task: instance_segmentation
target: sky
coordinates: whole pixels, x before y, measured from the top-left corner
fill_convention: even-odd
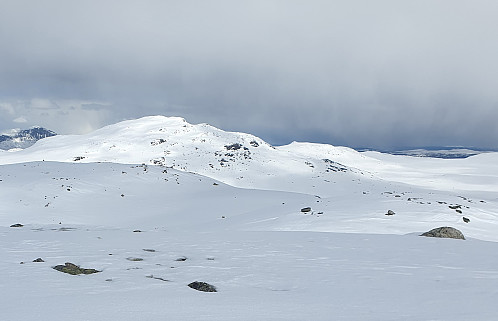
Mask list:
[[[359,148],[394,149],[399,147],[454,146],[498,148],[498,1],[428,0],[371,0],[325,1],[310,0],[192,1],[143,0],[139,1],[0,0],[0,131],[40,125],[62,134],[82,134],[119,121],[151,115],[181,116],[191,123],[207,123],[225,130],[253,133],[276,146],[298,140]]]

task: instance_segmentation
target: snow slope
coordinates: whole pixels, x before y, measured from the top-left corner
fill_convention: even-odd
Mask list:
[[[324,180],[339,180],[342,185],[355,178],[373,177],[425,187],[432,187],[438,190],[482,190],[490,192],[497,192],[498,153],[488,153],[461,160],[418,158],[369,152],[360,153],[348,148],[321,144],[297,143],[279,147],[273,147],[253,135],[222,131],[206,124],[192,125],[181,118],[175,117],[152,116],[123,122],[103,128],[87,135],[73,136],[58,136],[47,138],[38,142],[31,148],[13,153],[1,153],[0,164],[7,164],[32,161],[87,162],[107,162],[133,164],[159,164],[181,170],[193,172],[220,180],[237,187],[275,189],[309,193],[313,192],[313,185],[323,193],[327,193],[327,187],[316,187],[317,184],[322,185]],[[304,185],[293,184],[294,178],[311,178],[312,182]],[[465,179],[470,175],[479,176],[484,179],[479,181]]]
[[[155,116],[120,123],[103,128],[87,135],[77,136],[56,136],[39,142],[29,149],[2,155],[0,163],[5,164],[30,161],[89,162],[107,162],[133,164],[157,164],[214,178],[238,187],[293,191],[297,192],[312,193],[314,189],[321,189],[315,185],[326,185],[323,180],[340,180],[342,184],[350,184],[351,176],[363,175],[357,170],[347,168],[341,164],[336,164],[328,160],[311,158],[304,155],[296,155],[273,147],[256,137],[248,134],[225,132],[205,124],[195,125],[188,124],[183,118]],[[356,151],[339,148],[340,153],[358,154]],[[349,172],[346,178],[341,174],[343,169]],[[305,177],[305,185],[296,182]]]
[[[275,148],[249,134],[224,132],[208,125],[190,125],[182,119],[156,116],[115,124],[83,136],[56,136],[42,140],[26,150],[0,153],[0,230],[3,253],[0,282],[3,292],[0,320],[56,320],[69,318],[73,320],[463,320],[495,320],[498,283],[497,260],[492,254],[498,249],[497,153],[489,153],[458,160],[430,159],[366,152],[362,154],[348,148],[301,142]],[[455,226],[467,237],[466,241],[418,237],[420,233],[439,226]],[[55,271],[50,267],[68,262],[103,271],[90,275],[72,276]],[[205,293],[192,290],[185,285],[196,280],[216,285],[219,293]],[[309,213],[300,212],[303,207],[312,207]],[[25,224],[19,228],[8,227],[15,223]],[[31,262],[40,256],[46,262]],[[384,215],[391,209],[396,215]]]
[[[496,259],[497,243],[472,240],[431,239],[414,236],[295,232],[230,232],[194,233],[158,231],[134,233],[129,230],[68,225],[76,230],[59,231],[57,226],[34,230],[27,228],[12,231],[0,227],[3,247],[7,250],[1,262],[2,306],[0,317],[5,320],[297,320],[495,320],[498,278]],[[97,274],[74,276],[61,273],[49,268],[67,261],[102,270]],[[217,286],[219,293],[205,293],[192,290],[185,285],[197,279]],[[144,261],[128,261],[128,257],[140,257]],[[36,257],[42,257],[46,262],[32,263]],[[175,261],[182,256],[188,257],[186,261]]]

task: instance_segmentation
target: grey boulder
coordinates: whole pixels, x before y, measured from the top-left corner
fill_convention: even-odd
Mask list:
[[[460,239],[465,240],[465,238],[461,231],[452,227],[440,227],[431,230],[420,235],[421,236],[431,237],[446,238]]]

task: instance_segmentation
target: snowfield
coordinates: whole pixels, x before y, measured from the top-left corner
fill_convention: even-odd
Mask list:
[[[225,132],[205,124],[191,125],[181,118],[157,116],[122,122],[82,136],[56,136],[41,140],[29,149],[0,153],[0,230],[3,253],[0,282],[3,291],[0,320],[188,320],[496,320],[498,293],[498,260],[494,255],[498,250],[498,153],[486,153],[463,159],[435,159],[391,155],[320,144],[298,143],[275,147],[250,134]],[[440,226],[450,226],[461,230],[467,240],[419,237],[421,233]],[[51,268],[66,262],[101,271],[90,275],[68,275]],[[218,293],[209,293],[192,290],[187,285],[196,280],[216,286]],[[22,227],[9,227],[18,222]]]

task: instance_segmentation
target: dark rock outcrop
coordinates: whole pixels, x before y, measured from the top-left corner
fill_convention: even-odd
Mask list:
[[[93,269],[80,268],[80,267],[72,263],[66,262],[65,265],[58,265],[53,267],[53,269],[61,272],[73,275],[86,274],[91,274],[100,272],[102,272],[97,270]]]
[[[217,292],[217,291],[216,287],[207,283],[203,282],[196,281],[189,284],[188,285],[189,287],[198,291],[207,292]]]
[[[228,150],[238,150],[243,147],[242,145],[238,143],[233,143],[235,144],[227,145],[224,147]]]
[[[9,226],[12,228],[15,228],[22,227],[25,225],[18,223],[14,224]]]

